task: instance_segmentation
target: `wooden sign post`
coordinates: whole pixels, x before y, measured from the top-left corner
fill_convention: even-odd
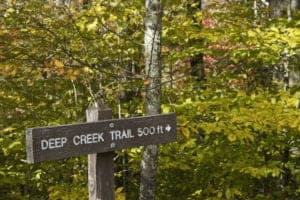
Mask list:
[[[88,157],[88,178],[89,196],[89,200],[96,200],[100,199],[100,200],[104,199],[113,200],[115,199],[114,173],[113,163],[114,155],[114,151],[109,151],[109,152],[89,154]],[[112,110],[103,106],[102,107],[97,103],[96,103],[86,110],[86,114],[87,122],[93,122],[101,120],[110,119],[112,118]]]
[[[95,104],[86,110],[87,123],[46,127],[28,128],[26,132],[26,139],[27,161],[31,163],[61,159],[76,156],[88,154],[89,188],[89,200],[96,200],[101,199],[106,200],[114,200],[114,176],[113,163],[114,151],[122,149],[153,144],[160,144],[174,141],[177,139],[176,128],[176,116],[174,113],[125,119],[112,119],[112,111],[108,108]]]

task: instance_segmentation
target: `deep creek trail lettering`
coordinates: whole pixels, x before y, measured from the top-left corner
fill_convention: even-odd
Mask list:
[[[160,115],[123,119],[106,120],[95,122],[91,122],[79,124],[48,127],[31,128],[27,129],[26,137],[27,153],[27,158],[28,162],[33,163],[42,161],[55,160],[85,154],[107,152],[127,148],[152,144],[160,144],[174,141],[177,139],[176,130],[176,115],[172,113]]]
[[[103,133],[104,132],[100,133],[95,133],[89,134],[75,135],[72,140],[74,146],[81,145],[90,144],[104,142]],[[64,146],[68,141],[66,137],[57,138],[51,138],[47,140],[45,139],[41,140],[41,149],[44,150],[60,148],[63,148]],[[132,129],[129,129],[125,130],[113,130],[109,131],[109,132],[111,136],[111,141],[112,141],[135,138],[135,137],[132,133]],[[149,135],[160,134],[164,134],[163,126],[160,125],[156,127],[152,126],[150,127],[138,128],[137,130],[138,134],[138,137],[141,137]],[[166,125],[168,126],[164,128],[168,133],[171,129],[170,125]]]

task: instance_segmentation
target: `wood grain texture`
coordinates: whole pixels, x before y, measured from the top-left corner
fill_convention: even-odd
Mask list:
[[[26,134],[26,146],[27,160],[28,162],[32,162],[34,161],[33,152],[34,152],[33,149],[33,144],[32,133],[32,129],[27,129]]]
[[[114,151],[109,151],[111,152],[97,153],[88,155],[88,174],[89,196],[89,200],[115,200],[114,169],[113,163],[114,155]],[[112,110],[104,107],[100,107],[98,104],[94,104],[94,105],[87,109],[86,112],[87,120],[88,122],[101,120],[108,119],[112,119]]]

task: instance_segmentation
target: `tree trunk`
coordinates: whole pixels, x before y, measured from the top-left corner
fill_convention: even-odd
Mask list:
[[[202,10],[206,9],[206,8],[208,4],[208,0],[201,0],[201,8]]]
[[[283,168],[282,166],[281,182],[282,194],[285,199],[290,199],[290,195],[288,189],[287,189],[291,183],[291,178],[292,175],[290,170],[287,165],[290,159],[290,149],[288,145],[283,149],[282,156],[282,162]]]
[[[270,0],[270,17],[272,18],[276,18],[281,17],[281,5],[282,1],[280,0]]]
[[[161,92],[160,88],[161,82],[161,49],[162,9],[162,5],[160,0],[146,0],[145,3],[146,8],[145,27],[144,46],[145,44],[145,71],[147,78],[149,82],[146,89],[146,114],[150,115],[160,114],[160,104]],[[156,176],[158,153],[158,145],[150,145],[145,148],[143,155],[143,159],[141,163],[141,174],[140,193],[139,200],[153,200],[155,193]]]
[[[282,17],[285,12],[288,16],[289,14],[291,15],[292,4],[293,4],[292,0],[269,0],[270,12],[270,17],[274,19],[277,18]]]
[[[63,6],[64,4],[64,0],[55,0],[55,5],[58,6]]]
[[[201,53],[198,54],[190,58],[191,68],[191,75],[196,78],[194,79],[197,81],[201,81],[205,80],[205,72],[203,58],[203,54]]]
[[[256,21],[258,16],[258,11],[257,0],[254,0],[253,5],[254,15],[254,19],[256,25]]]
[[[291,0],[291,9],[294,10],[299,9],[300,7],[300,0]]]
[[[284,13],[285,14],[286,14],[289,21],[292,19],[292,12],[297,9],[299,9],[300,5],[300,0],[269,0],[270,10],[270,17],[274,19],[277,18],[282,17]]]
[[[290,72],[289,67],[288,52],[286,48],[282,54],[283,75],[284,89],[286,92],[290,87]]]
[[[203,59],[203,55],[204,54],[200,53],[190,58],[191,68],[191,74],[195,79],[197,81],[201,81],[205,80],[205,72]],[[194,3],[199,2],[199,7],[198,5],[197,9],[206,10],[209,3],[207,0],[194,0]]]

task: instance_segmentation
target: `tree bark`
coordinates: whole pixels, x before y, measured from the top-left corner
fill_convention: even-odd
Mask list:
[[[280,1],[281,0],[270,0],[270,17],[272,18],[276,18],[281,16]]]
[[[291,0],[291,9],[294,10],[299,9],[300,7],[300,0]]]
[[[291,1],[292,0],[269,0],[270,12],[270,17],[274,19],[277,18],[282,17],[284,12],[288,12],[287,8],[290,7]]]
[[[208,4],[208,0],[201,0],[201,9],[204,10],[206,9]]]
[[[55,0],[55,5],[58,6],[63,6],[64,4],[64,0]]]
[[[282,156],[282,162],[283,168],[282,166],[281,183],[282,193],[284,198],[286,199],[290,199],[290,195],[287,189],[287,187],[289,187],[291,181],[291,177],[292,175],[290,170],[287,166],[288,163],[290,159],[290,149],[288,145],[283,149]]]
[[[205,80],[205,71],[204,66],[203,55],[204,54],[200,53],[196,55],[195,55],[190,58],[191,68],[191,74],[195,79],[197,81],[201,81]],[[202,11],[206,10],[209,3],[207,0],[194,0],[194,3],[199,2],[199,7],[198,5],[197,9],[201,9]]]
[[[160,114],[160,106],[161,92],[160,88],[161,82],[161,50],[162,10],[162,5],[161,0],[146,0],[145,3],[146,8],[145,27],[145,31],[144,42],[145,48],[144,52],[145,60],[145,71],[147,78],[149,82],[146,89],[146,114],[151,115]],[[143,159],[141,163],[141,174],[140,193],[139,200],[153,200],[155,196],[156,174],[157,169],[158,151],[158,145],[150,145],[145,147],[143,154]]]

